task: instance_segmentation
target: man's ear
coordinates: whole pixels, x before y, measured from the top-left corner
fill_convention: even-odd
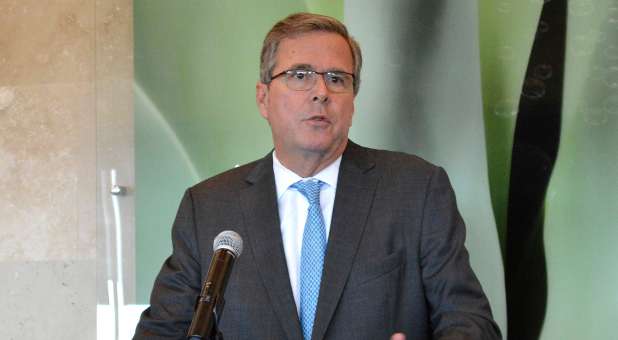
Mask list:
[[[268,85],[258,81],[256,85],[256,103],[260,112],[261,116],[268,120],[268,110],[269,92]]]

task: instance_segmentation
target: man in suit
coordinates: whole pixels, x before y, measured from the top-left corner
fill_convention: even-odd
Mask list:
[[[226,305],[219,327],[227,339],[500,339],[500,332],[492,318],[489,304],[470,266],[464,245],[465,231],[448,178],[443,170],[412,155],[364,148],[348,140],[362,64],[360,49],[341,22],[329,17],[302,13],[292,15],[277,23],[267,35],[262,49],[260,79],[256,86],[256,100],[261,114],[271,127],[275,150],[262,159],[218,175],[187,190],[181,203],[172,231],[173,252],[163,266],[153,289],[150,308],[144,312],[136,331],[135,339],[180,339],[184,337],[192,317],[193,309],[212,256],[211,242],[219,232],[230,228],[243,236],[245,249],[236,262],[225,293]]]

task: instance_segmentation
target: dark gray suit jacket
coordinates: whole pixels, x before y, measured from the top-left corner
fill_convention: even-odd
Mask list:
[[[464,246],[465,228],[457,208],[452,188],[444,171],[416,157],[400,153],[368,149],[349,142],[341,163],[322,281],[312,339],[388,339],[393,332],[404,332],[411,340],[434,339],[500,339],[500,332],[492,317],[489,304],[468,262],[468,254]],[[226,303],[220,326],[226,340],[247,339],[303,339],[290,284],[280,231],[272,158],[270,154],[265,158],[211,178],[187,190],[180,206],[172,231],[173,253],[164,264],[156,280],[151,297],[151,307],[143,313],[134,339],[183,339],[192,317],[193,308],[210,263],[213,239],[219,232],[229,229],[237,231],[244,238],[244,251],[235,264],[225,295]]]

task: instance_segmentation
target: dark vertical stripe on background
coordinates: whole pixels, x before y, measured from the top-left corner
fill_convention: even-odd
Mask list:
[[[538,339],[543,325],[547,303],[547,273],[543,237],[544,225],[544,207],[545,197],[558,151],[560,134],[564,71],[567,10],[566,0],[545,0],[527,69],[519,105],[513,144],[508,206],[505,274],[507,299],[508,333],[509,339],[524,340]]]

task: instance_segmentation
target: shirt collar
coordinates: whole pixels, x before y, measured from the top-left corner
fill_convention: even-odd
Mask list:
[[[275,179],[277,194],[277,198],[279,199],[291,185],[299,181],[314,178],[326,183],[327,186],[336,189],[339,170],[342,156],[339,157],[325,168],[313,176],[307,178],[303,178],[284,166],[278,159],[274,150],[272,155],[273,163],[273,168]]]

